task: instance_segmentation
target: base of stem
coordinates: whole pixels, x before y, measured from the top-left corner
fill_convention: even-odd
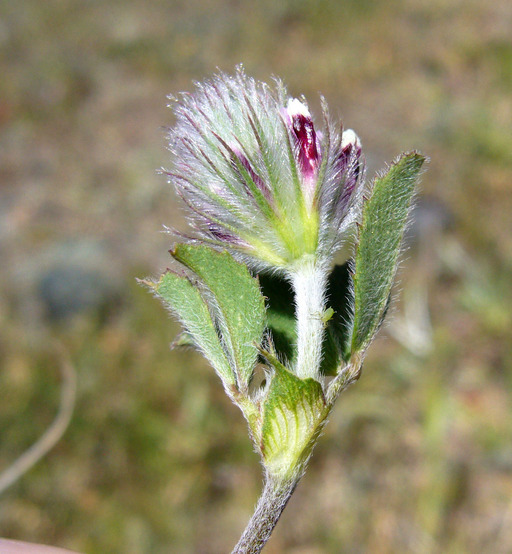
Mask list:
[[[266,475],[265,484],[260,498],[257,504],[255,511],[238,543],[233,550],[231,554],[259,554],[268,540],[290,498],[294,491],[301,476],[285,481],[278,481],[274,477]]]

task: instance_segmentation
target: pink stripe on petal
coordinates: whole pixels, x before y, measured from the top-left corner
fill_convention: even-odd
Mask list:
[[[318,142],[312,119],[308,109],[306,105],[296,99],[290,99],[287,106],[285,120],[291,128],[293,134],[295,138],[297,149],[297,158],[302,174],[305,179],[310,180],[317,176],[320,160]]]

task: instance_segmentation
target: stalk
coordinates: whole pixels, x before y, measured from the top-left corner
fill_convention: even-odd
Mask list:
[[[310,377],[316,379],[318,378],[322,352],[322,344],[324,332],[324,323],[322,317],[325,310],[325,295],[327,278],[325,269],[319,265],[314,257],[304,260],[296,266],[292,275],[292,283],[295,295],[295,300],[297,327],[297,360],[295,372],[298,377],[303,379]]]
[[[249,522],[238,543],[233,550],[232,554],[259,554],[268,540],[290,498],[293,493],[302,473],[297,476],[286,480],[279,480],[269,475],[265,476],[265,484],[254,513]]]

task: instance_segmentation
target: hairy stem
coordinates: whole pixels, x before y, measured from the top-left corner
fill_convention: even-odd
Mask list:
[[[332,380],[327,389],[326,394],[326,402],[332,407],[341,393],[356,381],[358,380],[361,374],[363,360],[364,358],[364,352],[359,354],[354,355],[352,360],[342,369],[339,370],[337,376]]]
[[[270,476],[266,476],[264,489],[258,502],[254,513],[240,539],[238,543],[233,550],[231,554],[258,554],[263,549],[278,521],[300,478],[300,472],[297,477],[284,481],[279,481]]]
[[[325,295],[327,278],[326,271],[312,258],[305,261],[297,267],[292,277],[292,283],[295,294],[297,329],[297,360],[295,372],[299,378],[318,378],[322,352],[322,343],[324,332],[324,323],[322,317],[325,310]]]

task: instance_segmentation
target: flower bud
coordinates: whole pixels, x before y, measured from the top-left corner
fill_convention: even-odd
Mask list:
[[[290,98],[287,105],[286,112],[286,119],[290,127],[295,140],[295,146],[297,161],[301,171],[301,175],[304,182],[308,188],[314,187],[320,163],[320,147],[308,107],[298,99]]]

